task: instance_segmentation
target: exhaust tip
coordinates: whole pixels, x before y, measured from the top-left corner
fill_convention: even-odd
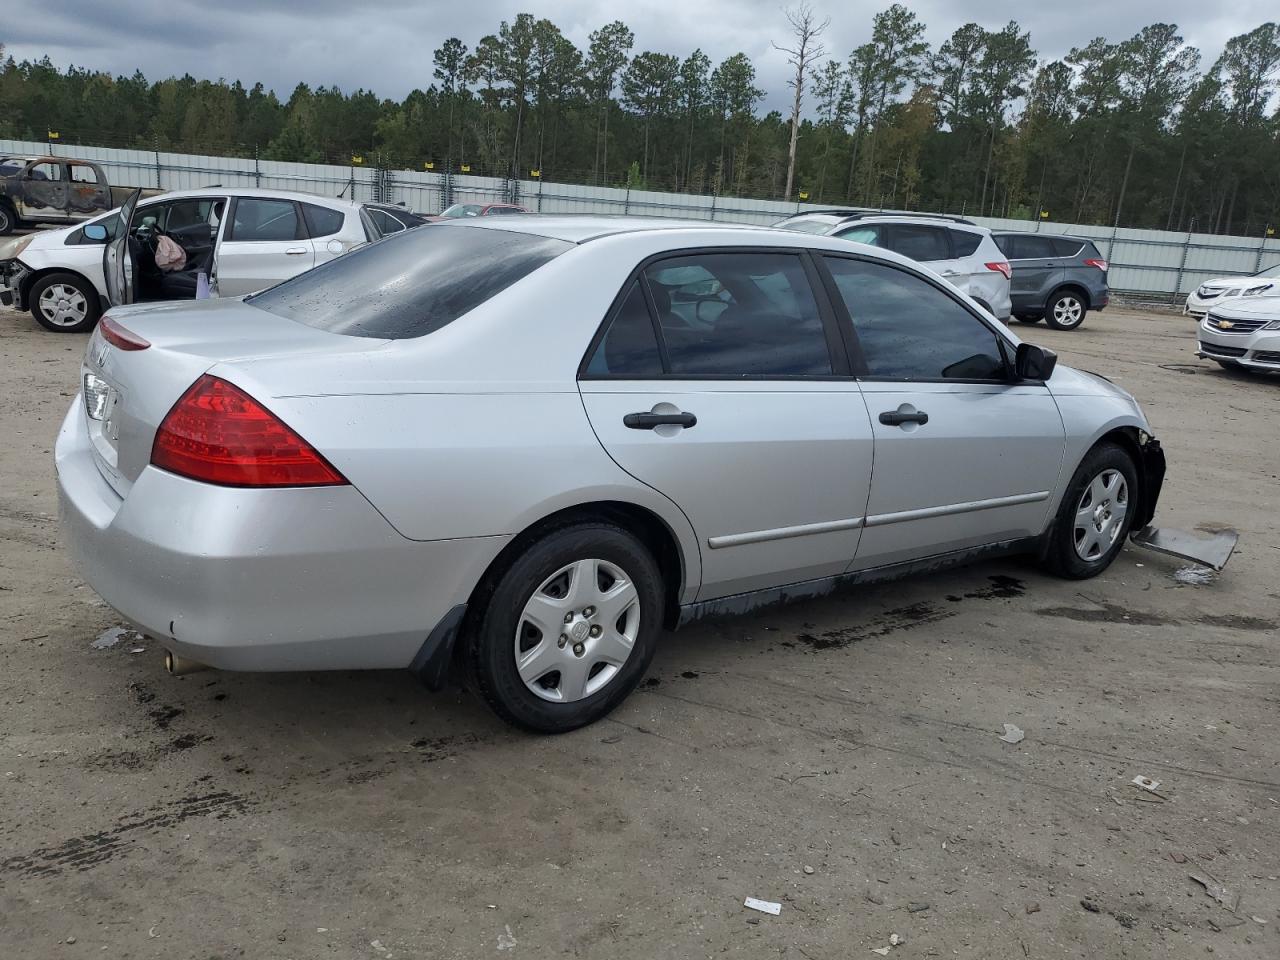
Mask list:
[[[179,677],[209,669],[209,665],[179,656],[166,650],[164,660],[166,672],[172,676]]]

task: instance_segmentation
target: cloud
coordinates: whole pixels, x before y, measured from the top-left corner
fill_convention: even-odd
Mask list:
[[[262,82],[285,99],[297,83],[369,89],[384,97],[401,99],[413,88],[432,84],[432,53],[446,37],[457,36],[470,46],[522,10],[549,18],[582,49],[592,29],[621,17],[636,33],[636,52],[646,49],[685,55],[698,46],[715,61],[742,50],[755,62],[767,109],[785,109],[787,66],[770,41],[786,39],[782,4],[768,0],[705,0],[695,3],[662,0],[624,8],[598,0],[562,0],[538,10],[533,4],[482,0],[461,4],[422,3],[418,0],[310,0],[306,4],[224,0],[216,5],[192,0],[132,0],[128,4],[80,1],[71,9],[48,4],[6,18],[4,43],[16,58],[49,57],[61,68],[70,65],[127,74],[139,68],[152,80],[189,73],[198,78]],[[1041,60],[1055,59],[1100,34],[1118,41],[1159,20],[1176,22],[1210,65],[1231,36],[1251,30],[1276,12],[1273,0],[1244,0],[1216,7],[1197,0],[1077,0],[1073,3],[1029,4],[1022,0],[989,0],[960,7],[947,0],[919,0],[908,5],[927,26],[927,38],[936,47],[958,26],[970,19],[994,29],[1015,18],[1029,31]],[[823,40],[831,55],[841,59],[870,37],[872,16],[888,2],[812,0],[816,11],[833,19]]]

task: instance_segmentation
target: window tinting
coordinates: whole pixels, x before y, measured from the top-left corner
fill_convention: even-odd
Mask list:
[[[953,251],[955,257],[966,257],[971,255],[976,251],[982,240],[982,235],[974,232],[958,230],[950,230]]]
[[[660,377],[664,372],[651,316],[639,282],[633,282],[630,291],[611,321],[605,336],[598,346],[588,366],[587,373],[593,376],[623,376],[641,378]]]
[[[1055,255],[1059,257],[1073,257],[1080,253],[1083,245],[1081,241],[1068,238],[1053,238],[1052,242]]]
[[[889,237],[888,248],[918,262],[928,262],[951,259],[950,249],[946,230],[940,227],[910,224],[894,224],[889,227]]]
[[[405,231],[358,249],[301,274],[246,300],[256,307],[321,330],[353,336],[397,339],[417,337],[432,333],[500,293],[574,245],[564,241],[499,230],[458,226]]]
[[[299,235],[296,205],[292,201],[254,198],[241,198],[236,201],[230,239],[234,241],[281,241],[297,239]]]
[[[1018,238],[1017,248],[1019,259],[1051,259],[1057,257],[1053,239],[1048,237],[1027,235]]]
[[[308,203],[302,203],[303,214],[307,229],[311,238],[321,238],[334,235],[342,229],[345,221],[345,214],[341,211]]]
[[[995,334],[957,302],[932,285],[905,271],[880,264],[829,257],[826,261],[849,313],[871,378],[898,380],[1003,379],[1004,363]]]
[[[673,376],[781,376],[830,375],[832,368],[824,327],[800,257],[792,254],[754,253],[700,254],[660,261],[646,270],[666,344]]]

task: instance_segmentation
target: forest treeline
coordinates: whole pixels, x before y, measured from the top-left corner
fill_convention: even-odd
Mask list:
[[[1154,23],[1126,39],[1098,38],[1054,61],[1039,57],[1032,36],[1016,22],[995,27],[966,23],[934,50],[924,39],[925,26],[907,6],[894,4],[874,17],[869,42],[808,66],[792,200],[1031,218],[1044,210],[1054,220],[1255,235],[1280,221],[1280,24],[1268,22],[1230,39],[1219,58],[1207,63],[1174,24]],[[398,102],[365,90],[299,84],[284,101],[263,86],[183,76],[157,80],[5,58],[0,46],[0,136],[43,140],[51,129],[73,142],[290,160],[380,163],[396,168],[468,164],[474,173],[525,177],[535,170],[548,180],[781,199],[787,178],[790,117],[761,109],[764,98],[751,58],[739,52],[716,63],[700,50],[678,54],[636,49],[633,31],[621,20],[601,26],[580,49],[549,20],[522,13],[471,44],[452,37],[435,50],[420,87]],[[780,17],[778,40],[789,39]]]

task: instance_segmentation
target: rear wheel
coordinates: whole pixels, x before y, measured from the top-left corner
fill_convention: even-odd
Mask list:
[[[1045,317],[1047,325],[1056,330],[1074,330],[1083,323],[1087,310],[1084,302],[1076,292],[1069,290],[1056,293],[1047,305]]]
[[[7,235],[12,232],[16,225],[16,219],[11,209],[4,203],[0,203],[0,236]]]
[[[500,717],[523,728],[542,733],[563,733],[598,720],[619,704],[641,680],[653,656],[661,629],[663,587],[658,565],[646,547],[630,533],[612,524],[591,522],[552,531],[527,549],[497,581],[467,644],[469,666],[481,695]]]
[[[1064,496],[1050,533],[1044,561],[1052,572],[1069,579],[1085,579],[1098,575],[1108,567],[1122,548],[1132,520],[1135,498],[1138,494],[1137,471],[1131,456],[1119,445],[1104,442],[1091,450],[1076,470]]]
[[[1215,362],[1221,367],[1226,370],[1236,372],[1242,369],[1241,365],[1235,361],[1215,359]]]
[[[101,310],[98,294],[90,284],[82,278],[70,273],[54,273],[41,278],[32,286],[29,297],[30,307],[34,318],[45,328],[55,332],[73,333],[90,331],[98,321]]]
[[[1042,318],[1040,315],[1020,314],[1015,317],[1020,323],[1033,324],[1040,322]]]

